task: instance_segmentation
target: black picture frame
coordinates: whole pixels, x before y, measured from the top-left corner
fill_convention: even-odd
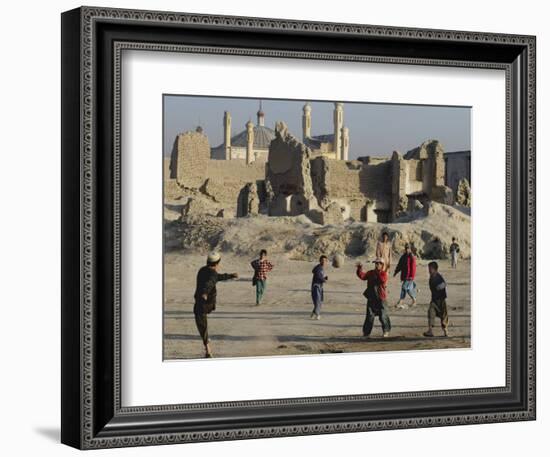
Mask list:
[[[256,18],[83,7],[62,13],[62,443],[83,449],[221,440],[467,424],[535,419],[535,37],[529,36]],[[142,49],[333,60],[343,60],[503,69],[506,73],[506,184],[507,200],[506,253],[507,260],[506,323],[506,386],[457,390],[249,401],[187,405],[121,407],[120,358],[120,144],[119,132],[120,52],[124,49]]]

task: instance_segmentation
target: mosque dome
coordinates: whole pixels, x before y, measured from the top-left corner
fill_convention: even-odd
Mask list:
[[[253,125],[254,138],[253,149],[268,149],[271,142],[275,137],[275,131],[272,129],[265,126],[257,125]],[[245,129],[231,138],[231,145],[237,147],[247,147],[247,130]]]

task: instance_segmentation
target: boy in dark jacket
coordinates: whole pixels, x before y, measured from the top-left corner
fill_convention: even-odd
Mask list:
[[[446,300],[447,296],[446,289],[446,283],[443,277],[438,271],[438,266],[437,262],[433,261],[428,264],[429,276],[429,285],[431,292],[431,302],[428,311],[428,330],[422,334],[426,337],[434,337],[433,328],[436,316],[440,319],[443,332],[446,338],[448,335],[448,322],[449,324]]]
[[[312,312],[309,318],[319,320],[320,318],[320,314],[323,301],[324,297],[323,285],[329,279],[325,272],[325,269],[328,264],[328,257],[324,255],[320,255],[319,263],[312,271],[312,275],[311,294],[314,307]]]
[[[373,327],[375,317],[378,316],[382,326],[383,332],[383,337],[388,337],[391,329],[391,322],[387,311],[386,296],[386,286],[388,278],[388,274],[384,269],[384,261],[380,258],[374,259],[375,269],[364,272],[361,263],[357,263],[357,268],[356,273],[359,278],[367,281],[367,288],[363,294],[367,299],[367,304],[366,317],[363,326],[363,336],[367,338],[369,337]]]
[[[212,358],[208,335],[208,314],[215,310],[217,294],[216,285],[217,281],[223,281],[231,279],[238,278],[238,273],[226,274],[217,272],[221,258],[220,253],[210,253],[207,258],[207,264],[199,269],[196,282],[196,289],[194,295],[195,302],[193,311],[194,311],[196,325],[203,342],[205,349],[205,358]]]

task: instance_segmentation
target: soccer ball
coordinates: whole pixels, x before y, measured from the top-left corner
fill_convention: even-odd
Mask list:
[[[344,256],[340,254],[335,254],[332,261],[332,266],[335,268],[339,268],[343,266],[344,264]]]

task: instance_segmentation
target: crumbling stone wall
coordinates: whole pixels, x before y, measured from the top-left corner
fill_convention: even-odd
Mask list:
[[[368,198],[372,200],[378,200],[387,202],[388,210],[391,201],[392,183],[392,168],[390,159],[382,162],[371,164],[364,164],[360,171],[360,189],[366,196]]]
[[[176,136],[171,154],[170,173],[170,178],[175,180],[179,186],[189,188],[195,188],[200,186],[204,180],[203,178],[206,173],[207,167],[210,160],[210,147],[207,136],[200,131],[189,131]]]
[[[391,210],[392,178],[391,162],[387,159],[359,161],[337,161],[324,158],[315,158],[311,162],[313,189],[321,207],[326,210],[329,204],[335,202],[339,204],[345,218],[360,221],[377,221],[377,213],[374,211],[383,212]]]
[[[245,160],[237,159],[228,161],[210,160],[203,181],[200,191],[220,207],[224,209],[224,214],[228,217],[237,215],[238,198],[240,191],[249,183],[253,183],[257,186],[263,184],[265,173],[265,163],[252,163],[247,165]]]
[[[310,164],[311,168],[311,176],[313,192],[317,199],[319,205],[322,209],[326,209],[330,204],[330,160],[322,155],[311,160]]]
[[[358,221],[377,221],[381,212],[389,211],[391,207],[392,179],[391,162],[387,159],[381,159],[373,160],[369,159],[364,161],[331,161],[330,165],[329,194],[331,199],[342,202],[346,201],[349,208],[349,218]]]
[[[264,190],[265,163],[255,162],[247,165],[244,160],[237,159],[228,161],[223,161],[212,159],[207,160],[205,171],[194,168],[182,171],[184,182],[195,184],[194,186],[184,187],[179,184],[176,179],[170,177],[170,165],[171,159],[165,159],[165,166],[164,197],[165,201],[181,201],[186,197],[200,195],[210,200],[212,204],[222,210],[227,218],[237,214],[238,197],[239,193],[246,184],[251,182],[256,184],[260,189]]]
[[[247,183],[239,192],[237,208],[237,217],[242,217],[258,215],[259,213],[259,209],[260,201],[257,190],[257,185],[254,183]]]
[[[211,206],[212,211],[222,212],[224,217],[243,216],[265,213],[275,216],[291,216],[305,214],[315,222],[325,224],[342,222],[349,219],[372,222],[391,222],[406,212],[423,207],[426,202],[431,200],[451,205],[454,200],[453,191],[444,185],[445,167],[443,147],[438,141],[430,140],[401,156],[396,150],[390,158],[365,157],[354,161],[333,160],[320,156],[313,156],[310,149],[290,134],[285,124],[280,122],[276,126],[275,138],[270,145],[268,161],[247,164],[245,160],[210,160],[208,141],[202,132],[188,132],[177,136],[171,158],[165,161],[165,200],[174,202],[187,197],[200,197]]]
[[[363,215],[367,199],[361,188],[362,184],[361,163],[357,161],[350,162],[338,161],[329,161],[329,167],[328,186],[330,199],[339,202],[343,205],[345,201],[349,209],[349,214],[348,218],[359,221],[364,219]]]
[[[421,161],[422,171],[422,193],[424,193],[427,199],[450,205],[454,203],[454,198],[452,190],[445,185],[445,165],[444,150],[442,144],[436,140],[429,140],[424,142],[418,147],[407,152],[404,157],[406,159],[415,159]]]
[[[172,201],[181,198],[182,194],[182,189],[177,183],[176,179],[170,178],[170,168],[171,158],[164,157],[164,168],[163,172],[164,180],[164,201]]]
[[[392,170],[392,189],[391,191],[392,195],[391,210],[393,219],[397,217],[406,211],[408,207],[408,200],[407,196],[408,192],[409,176],[410,169],[406,160],[405,161],[398,151],[393,151],[391,162]]]
[[[292,216],[306,213],[318,206],[313,190],[310,161],[311,155],[310,149],[294,137],[283,122],[277,122],[275,132],[275,138],[270,145],[266,170],[267,204],[269,214],[275,216]]]
[[[423,188],[423,163],[421,160],[413,159],[409,159],[403,162],[407,165],[407,178],[406,183],[407,189],[407,193],[412,193],[421,192]]]

